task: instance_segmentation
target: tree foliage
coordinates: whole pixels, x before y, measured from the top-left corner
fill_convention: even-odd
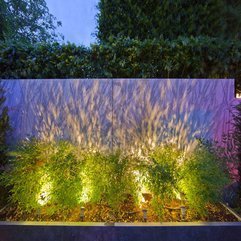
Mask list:
[[[176,40],[171,41],[162,39],[158,40],[149,40],[141,41],[128,38],[119,38],[103,44],[93,45],[89,48],[81,46],[76,46],[72,44],[62,45],[57,43],[51,44],[25,45],[23,44],[0,44],[0,77],[8,79],[13,78],[100,78],[202,78],[237,78],[239,81],[241,77],[241,43],[238,41],[221,41],[215,38],[204,37],[188,38],[180,37]]]
[[[97,30],[98,30],[96,35],[101,42],[108,41],[111,36],[118,37],[128,37],[141,40],[158,38],[163,37],[171,40],[175,39],[179,36],[205,36],[227,38],[236,38],[240,37],[241,19],[240,20],[241,8],[241,1],[210,0],[206,1],[195,1],[195,2],[188,0],[178,0],[174,1],[170,0],[145,0],[116,0],[112,1],[108,0],[100,0],[98,7],[99,8],[99,12],[97,16],[98,22]]]
[[[28,43],[44,42],[49,41],[57,40],[60,36],[55,33],[56,28],[61,25],[61,22],[56,21],[56,19],[53,15],[49,13],[49,10],[46,4],[45,0],[7,0],[0,0],[0,40],[9,41],[20,41]]]
[[[8,107],[4,105],[6,99],[4,95],[5,92],[0,80],[0,167],[5,164],[6,164],[7,160],[7,154],[8,148],[7,141],[7,137],[10,130],[10,123],[8,113]]]
[[[7,18],[8,14],[9,14],[6,2],[3,0],[1,0],[0,3],[0,39],[2,40],[4,39],[6,34],[10,29],[10,23]]]
[[[234,118],[234,131],[233,136],[235,147],[234,151],[236,155],[237,159],[238,172],[239,180],[239,195],[241,198],[241,104],[239,104],[235,107]]]

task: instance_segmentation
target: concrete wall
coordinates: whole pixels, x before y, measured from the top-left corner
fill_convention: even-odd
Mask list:
[[[111,226],[106,225],[102,223],[56,223],[18,222],[12,223],[4,222],[0,222],[0,241],[241,241],[241,223],[166,223],[160,224],[156,223],[122,224],[117,223]]]
[[[33,136],[48,140],[57,139],[68,139],[83,146],[111,147],[124,148],[132,147],[137,150],[139,146],[146,146],[160,143],[171,142],[176,143],[180,146],[192,145],[192,141],[197,137],[209,138],[220,140],[223,134],[228,132],[231,117],[230,112],[234,103],[234,80],[230,79],[63,79],[41,80],[3,80],[6,91],[6,103],[9,108],[10,119],[13,130],[13,140],[20,140],[30,136]]]

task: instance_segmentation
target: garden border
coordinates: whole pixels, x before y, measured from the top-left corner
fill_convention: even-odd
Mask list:
[[[125,241],[129,240],[148,241],[179,241],[183,240],[188,241],[205,241],[239,241],[241,236],[241,222],[214,222],[210,223],[202,222],[161,223],[109,223],[61,222],[0,222],[0,241],[62,241],[66,240],[77,241]]]

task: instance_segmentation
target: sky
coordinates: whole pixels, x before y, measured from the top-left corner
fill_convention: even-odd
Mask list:
[[[57,20],[62,22],[62,27],[58,27],[58,32],[64,35],[64,42],[70,41],[68,42],[74,43],[78,45],[82,44],[89,47],[90,43],[95,43],[95,37],[91,35],[96,31],[96,19],[95,15],[97,14],[97,10],[96,6],[99,0],[46,0],[47,5],[51,14],[53,14],[57,19]]]

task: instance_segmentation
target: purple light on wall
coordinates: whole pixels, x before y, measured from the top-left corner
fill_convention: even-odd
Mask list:
[[[198,137],[220,141],[223,134],[228,133],[231,127],[231,112],[237,100],[234,96],[234,80],[230,79],[99,79],[74,79],[58,80],[5,80],[4,85],[7,91],[7,99],[6,103],[10,109],[10,117],[13,128],[14,140],[20,140],[29,136],[33,136],[48,140],[65,138],[75,143],[87,146],[93,145],[106,148],[115,147],[125,147],[145,145],[155,145],[160,143],[173,142],[182,147],[191,146],[193,141]]]

